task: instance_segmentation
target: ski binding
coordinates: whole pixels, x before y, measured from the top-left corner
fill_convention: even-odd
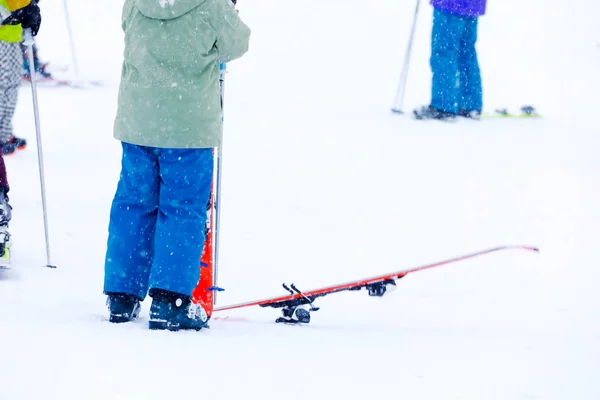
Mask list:
[[[283,288],[293,296],[299,295],[300,297],[295,298],[278,302],[261,305],[263,307],[281,308],[283,317],[278,318],[275,322],[289,324],[308,324],[311,320],[311,312],[319,311],[321,307],[315,307],[314,302],[315,298],[323,296],[308,296],[298,289],[294,284],[288,285],[284,283]],[[367,289],[368,295],[374,297],[381,297],[390,292],[394,291],[397,287],[394,279],[388,279],[383,281],[366,284],[347,289],[350,291],[357,291],[364,288]]]

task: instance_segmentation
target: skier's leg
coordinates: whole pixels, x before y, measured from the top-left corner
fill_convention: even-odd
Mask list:
[[[34,64],[35,71],[40,71],[40,65],[39,58],[38,54],[37,45],[34,44],[33,46]]]
[[[22,53],[23,63],[23,76],[26,78],[30,78],[30,72],[28,55],[27,50],[28,52],[27,46],[22,43],[20,45]]]
[[[9,192],[10,188],[8,182],[6,168],[4,158],[0,154],[0,232],[4,232],[8,229],[9,223],[11,219],[12,213],[12,207],[9,205],[7,193]],[[0,240],[0,245],[4,244],[2,240]]]
[[[0,258],[7,257],[6,252],[10,242],[10,234],[8,231],[12,213],[12,207],[10,206],[7,194],[10,190],[8,182],[5,164],[2,156],[0,153]]]
[[[213,174],[213,148],[204,149],[162,149],[159,160],[161,181],[159,213],[156,227],[154,260],[150,278],[150,290],[157,289],[181,294],[189,297],[198,283],[200,274],[200,259],[205,239],[205,229],[207,216],[206,205],[210,196]]]
[[[482,84],[476,48],[478,22],[478,18],[465,18],[465,27],[460,42],[459,68],[460,74],[460,83],[459,110],[466,112],[481,112],[482,108]]]
[[[116,293],[124,293],[136,296],[139,299],[144,299],[147,293],[148,283],[154,252],[154,240],[159,201],[160,180],[158,162],[158,149],[134,145],[123,142],[122,168],[118,185],[111,209],[105,268],[104,290],[105,294]]]
[[[8,181],[6,168],[3,156],[0,153],[0,190],[2,190],[7,193],[10,189]]]
[[[160,162],[161,185],[159,211],[155,239],[155,255],[151,273],[149,295],[153,298],[150,310],[149,329],[170,330],[188,329],[199,330],[206,326],[208,318],[203,306],[192,303],[192,291],[197,286],[200,276],[200,260],[205,239],[205,230],[207,215],[206,208],[212,184],[213,166],[213,152],[211,148],[205,149],[161,149]]]
[[[23,147],[25,142],[22,144],[12,143],[14,138],[13,131],[12,120],[17,102],[19,89],[22,78],[22,55],[19,43],[12,43],[0,41],[0,64],[3,66],[0,69],[0,142],[3,154],[9,154],[15,151],[19,147]]]
[[[34,62],[34,66],[36,73],[40,76],[45,79],[50,79],[52,78],[52,74],[50,72],[46,71],[46,68],[48,63],[43,63],[40,59],[38,50],[37,45],[33,45]]]
[[[458,93],[457,82],[458,68],[457,64],[461,35],[463,29],[464,21],[462,17],[443,12],[434,8],[434,14],[432,35],[431,42],[431,52],[430,65],[433,73],[432,80],[432,88],[431,107],[444,112],[455,114],[458,112],[457,101]]]

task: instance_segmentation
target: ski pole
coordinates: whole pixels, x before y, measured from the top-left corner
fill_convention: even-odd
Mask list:
[[[222,168],[223,146],[223,136],[220,143],[215,152],[216,162],[216,178],[215,199],[214,203],[215,211],[214,241],[213,248],[214,255],[213,264],[213,304],[217,304],[217,293],[221,290],[218,285],[219,246],[220,220],[221,200],[221,184]],[[220,73],[219,77],[221,106],[222,112],[222,125],[224,122],[224,83],[226,71],[226,62],[220,62],[219,65]],[[231,0],[234,6],[237,4],[237,0]]]
[[[402,107],[404,98],[410,63],[412,48],[417,21],[420,3],[420,0],[417,0],[414,16],[407,47],[403,67],[401,73],[394,103],[392,110],[395,113],[403,114]]]
[[[38,98],[37,98],[36,75],[34,63],[33,48],[35,42],[32,33],[30,29],[24,29],[24,43],[27,47],[28,51],[29,65],[30,72],[34,114],[37,143],[38,162],[43,213],[47,262],[46,268],[57,268],[51,262],[50,249],[49,234],[47,212],[46,196],[44,170],[43,156],[40,124]]]
[[[69,13],[68,9],[67,0],[63,0],[63,5],[65,16],[68,33],[70,43],[72,60],[75,77],[79,77],[79,72],[77,60],[74,43],[73,35],[71,26]]]
[[[215,209],[214,254],[214,262],[213,287],[218,287],[217,282],[218,282],[219,248],[220,218],[221,202],[221,183],[222,169],[223,147],[223,138],[221,138],[221,142],[216,151],[216,178],[215,201]],[[226,63],[220,61],[220,93],[222,113],[222,124],[224,121],[224,115],[223,111],[224,105],[224,84],[226,69]],[[214,305],[217,301],[217,294],[218,290],[214,290]]]

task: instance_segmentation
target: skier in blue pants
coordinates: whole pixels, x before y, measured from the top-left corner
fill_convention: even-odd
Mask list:
[[[211,148],[191,149],[178,149],[147,147],[122,142],[122,169],[115,197],[112,204],[106,258],[105,293],[126,293],[142,300],[150,288],[152,296],[168,292],[190,296],[199,279],[199,262],[204,242],[204,231],[213,173],[213,156]]]
[[[159,330],[202,329],[209,319],[201,305],[192,303],[192,292],[200,279],[200,260],[204,245],[207,211],[213,179],[213,149],[221,144],[222,136],[222,110],[219,81],[219,64],[239,58],[249,49],[250,29],[242,22],[230,0],[189,0],[181,1],[125,0],[122,15],[122,25],[125,35],[125,47],[114,132],[114,137],[122,142],[121,174],[111,208],[105,265],[104,292],[107,296],[111,322],[122,323],[131,321],[140,315],[140,303],[148,294],[152,299],[150,310],[149,328]]]
[[[430,0],[434,7],[430,63],[432,71],[432,92],[430,105],[414,111],[416,119],[449,119],[458,116],[469,118],[480,119],[482,107],[482,84],[476,48],[478,25],[478,18],[485,14],[486,0]]]

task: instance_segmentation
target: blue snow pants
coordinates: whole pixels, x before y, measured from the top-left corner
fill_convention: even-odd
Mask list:
[[[456,114],[460,110],[472,111],[477,110],[482,110],[482,85],[478,60],[475,46],[477,39],[478,18],[458,16],[434,9],[430,64],[433,73],[431,106],[439,110]]]
[[[111,208],[105,268],[104,293],[115,292],[131,294],[144,300],[149,289],[161,289],[190,296],[197,285],[200,274],[200,259],[204,244],[208,205],[213,175],[213,149],[168,149],[139,146],[122,142],[122,167],[116,193]]]

